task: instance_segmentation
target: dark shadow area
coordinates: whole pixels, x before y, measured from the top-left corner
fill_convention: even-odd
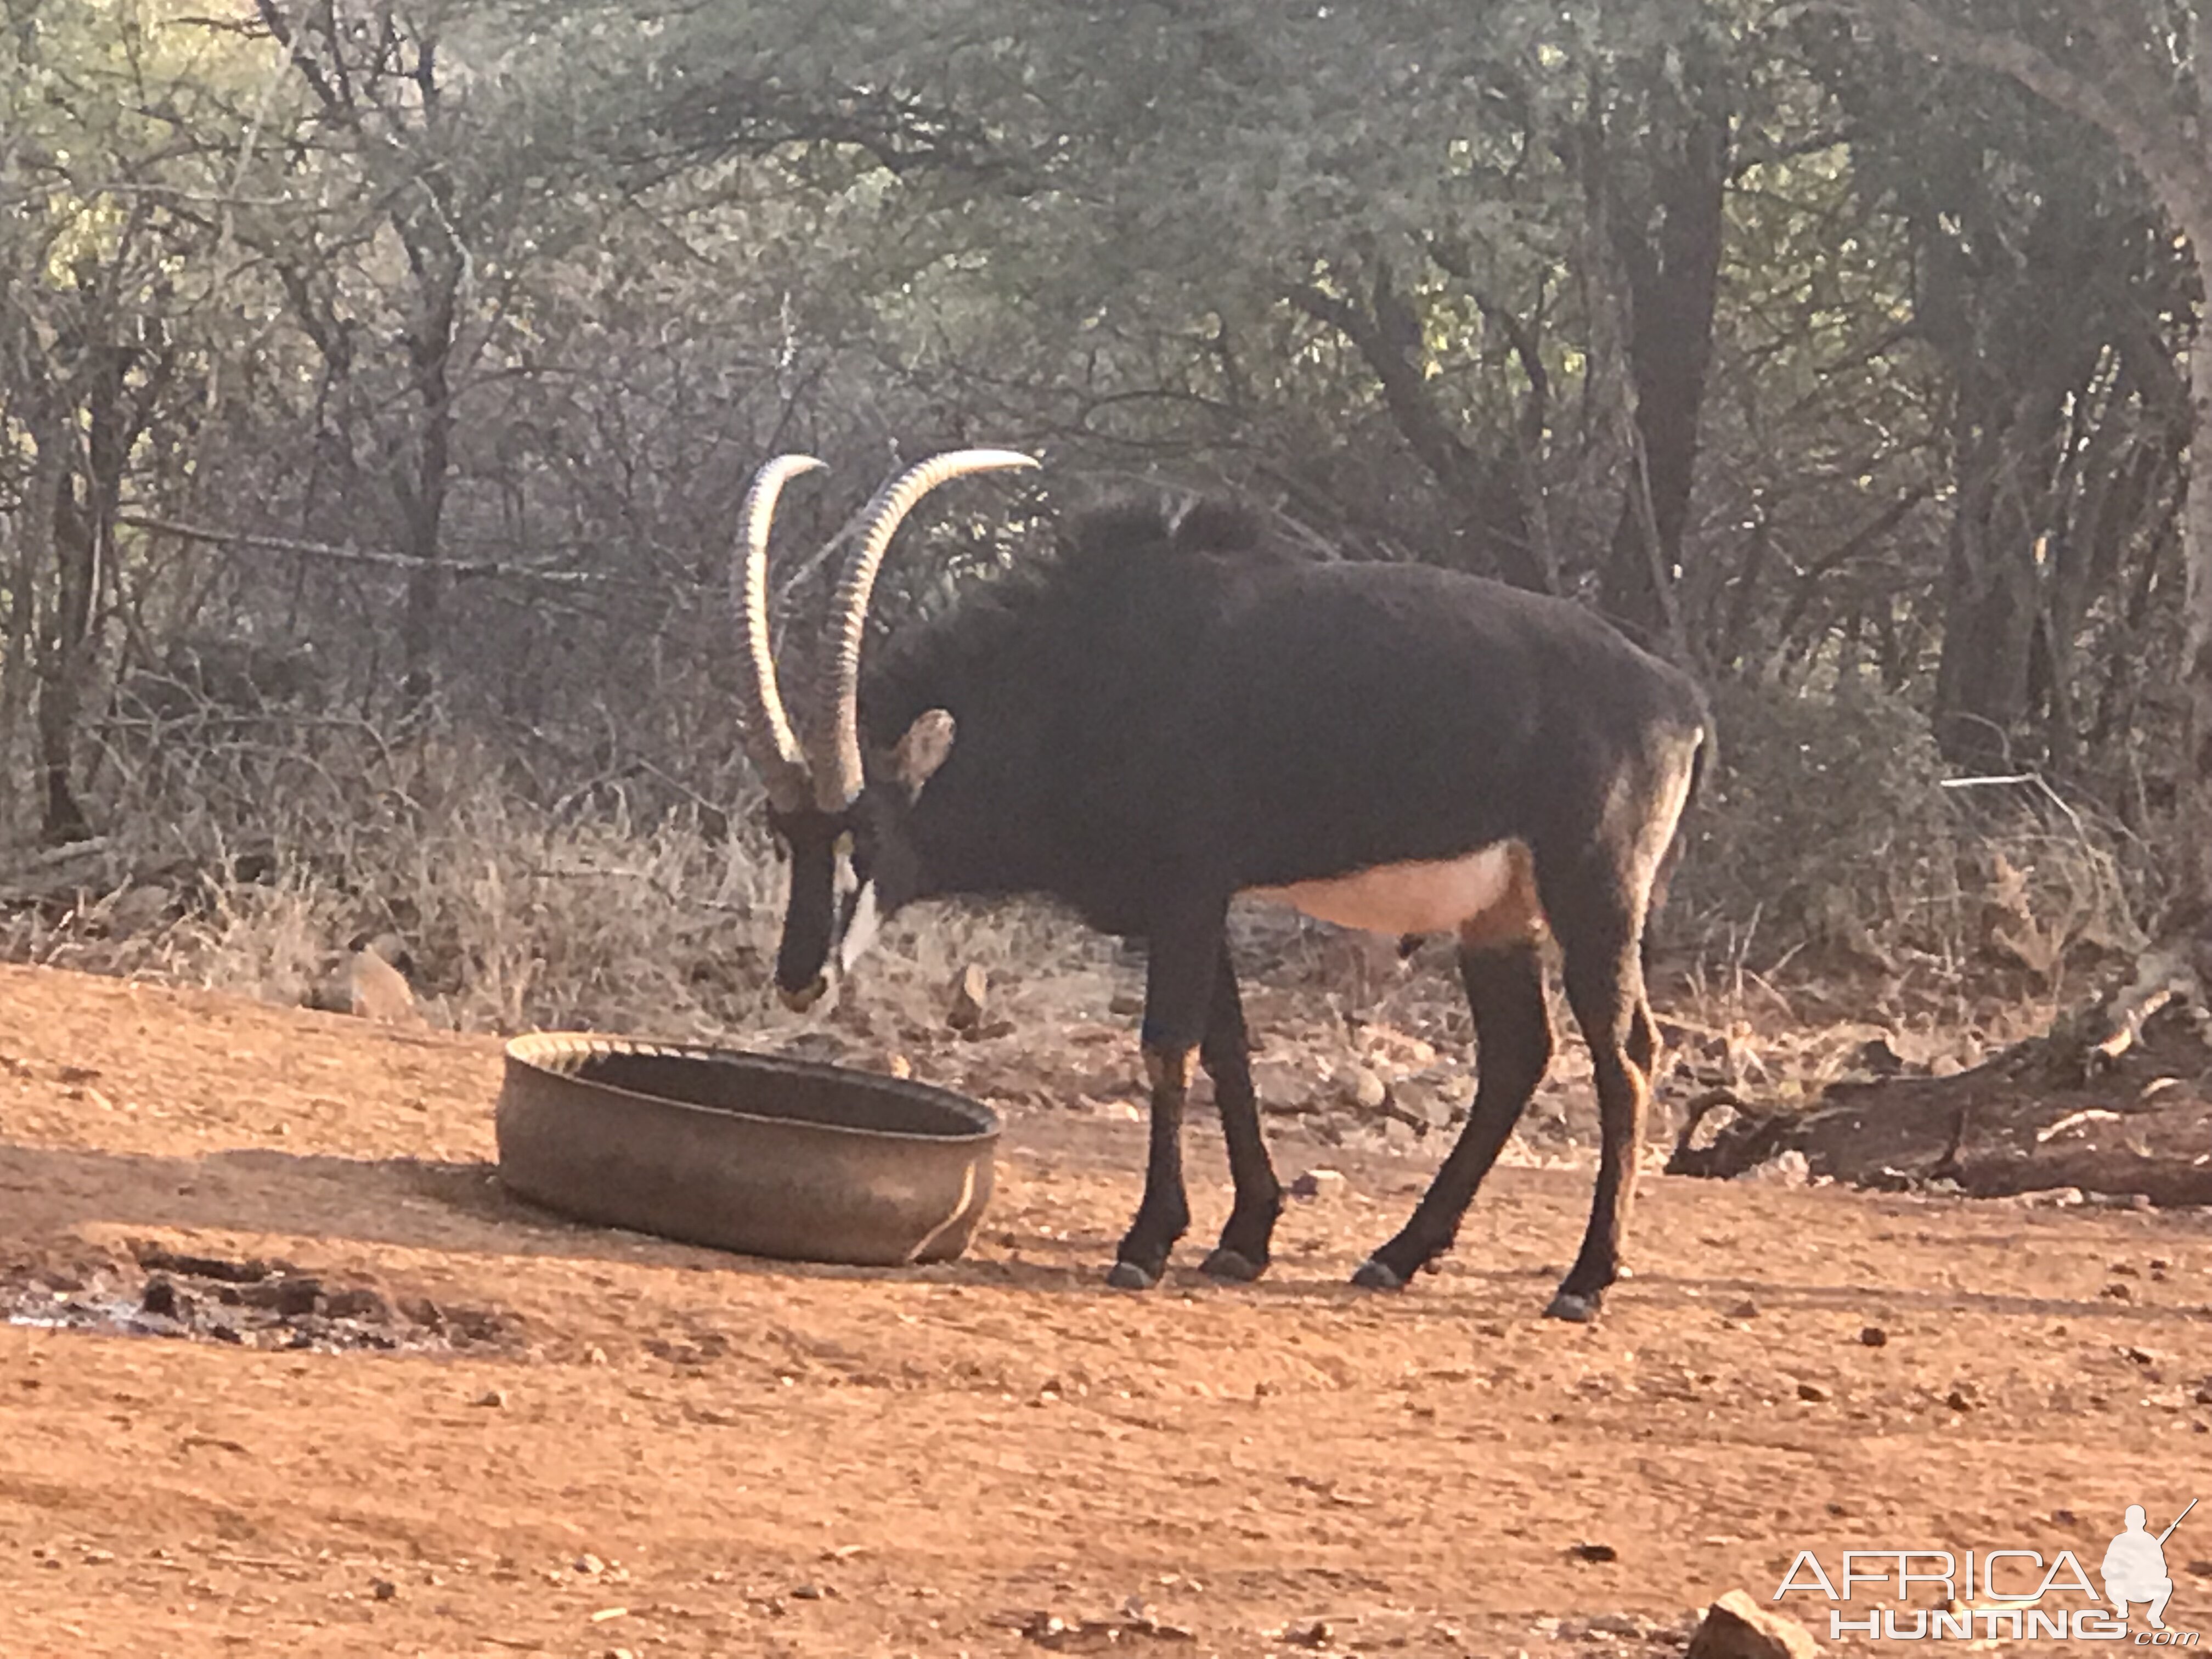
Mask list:
[[[1021,1261],[978,1258],[915,1267],[864,1267],[744,1256],[636,1233],[574,1223],[509,1194],[489,1161],[443,1162],[408,1158],[358,1159],[253,1148],[186,1158],[0,1145],[0,1200],[9,1218],[8,1235],[24,1242],[84,1226],[240,1231],[477,1255],[641,1263],[690,1270],[825,1279],[906,1279],[1092,1292],[1111,1253],[1111,1240],[1024,1238]]]
[[[1101,1296],[1115,1242],[1104,1234],[1049,1237],[997,1215],[985,1223],[992,1252],[921,1267],[861,1267],[742,1256],[635,1233],[572,1223],[508,1194],[491,1163],[352,1158],[251,1148],[186,1158],[0,1144],[0,1201],[11,1222],[0,1252],[84,1226],[240,1231],[480,1256],[615,1262],[693,1271],[810,1280],[905,1280],[1084,1296]],[[1871,1310],[2019,1318],[2075,1317],[2151,1327],[2198,1324],[2203,1313],[2191,1308],[1879,1285],[1815,1285],[1726,1275],[1691,1277],[1643,1273],[1613,1292],[1615,1304],[1724,1313],[1729,1298],[1755,1297],[1760,1309]],[[1558,1265],[1483,1266],[1465,1247],[1440,1274],[1423,1276],[1403,1295],[1428,1315],[1492,1321],[1533,1316],[1546,1302]],[[1293,1305],[1395,1304],[1395,1298],[1356,1289],[1339,1277],[1286,1259],[1255,1285],[1218,1285],[1196,1271],[1204,1243],[1194,1234],[1154,1296],[1243,1298]]]
[[[1907,1312],[1926,1315],[1967,1314],[2009,1318],[2081,1318],[2108,1322],[2201,1326],[2204,1317],[2202,1307],[1962,1291],[1954,1289],[1927,1290],[1883,1285],[1808,1285],[1740,1278],[1683,1278],[1641,1273],[1615,1295],[1633,1296],[1650,1306],[1700,1308],[1717,1317],[1726,1314],[1728,1297],[1754,1298],[1762,1310],[1792,1309]]]

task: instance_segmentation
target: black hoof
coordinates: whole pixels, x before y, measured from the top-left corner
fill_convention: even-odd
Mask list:
[[[1589,1323],[1596,1321],[1600,1310],[1601,1293],[1577,1294],[1562,1290],[1557,1293],[1545,1312],[1545,1317],[1579,1323]]]
[[[1407,1281],[1402,1276],[1375,1257],[1370,1256],[1355,1272],[1351,1283],[1364,1289],[1381,1291],[1399,1291],[1404,1288]]]
[[[1123,1260],[1115,1262],[1107,1273],[1107,1283],[1110,1287],[1127,1291],[1144,1291],[1153,1288],[1159,1276],[1133,1262]]]
[[[1238,1251],[1223,1246],[1212,1251],[1200,1265],[1200,1272],[1209,1277],[1221,1281],[1247,1283],[1255,1281],[1265,1273],[1265,1262],[1256,1263]]]

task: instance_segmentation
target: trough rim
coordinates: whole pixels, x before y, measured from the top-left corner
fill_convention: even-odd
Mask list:
[[[1003,1115],[985,1102],[939,1085],[844,1066],[708,1043],[671,1042],[571,1031],[531,1032],[509,1039],[504,1046],[507,1060],[548,1077],[624,1099],[695,1112],[723,1121],[736,1121],[881,1142],[909,1142],[934,1146],[969,1146],[998,1139],[1006,1129]],[[764,1071],[804,1074],[844,1087],[870,1088],[949,1106],[976,1124],[968,1131],[947,1133],[859,1127],[705,1103],[630,1088],[560,1068],[558,1061],[626,1054],[738,1063]]]

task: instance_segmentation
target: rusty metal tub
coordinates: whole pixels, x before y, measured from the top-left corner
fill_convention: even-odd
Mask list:
[[[501,1180],[519,1195],[576,1219],[759,1256],[860,1265],[900,1265],[957,1258],[981,1219],[991,1194],[1001,1119],[984,1104],[935,1087],[845,1068],[703,1046],[661,1044],[578,1034],[541,1033],[509,1042],[496,1124]]]

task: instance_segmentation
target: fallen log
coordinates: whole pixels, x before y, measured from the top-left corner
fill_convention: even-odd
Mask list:
[[[1945,1182],[1971,1195],[1992,1197],[2069,1188],[2106,1195],[2138,1195],[2160,1206],[2212,1205],[2212,1024],[2191,975],[2151,962],[2134,981],[2038,1037],[2012,1047],[1980,1066],[1947,1077],[1902,1076],[1835,1083],[1811,1109],[1768,1109],[1720,1090],[1695,1100],[1666,1168],[1671,1173],[1723,1178],[1741,1175],[1795,1152],[1812,1177],[1891,1190]]]
[[[243,884],[265,881],[277,868],[274,843],[244,848],[227,854],[202,859],[179,854],[162,855],[127,850],[103,836],[29,854],[0,869],[0,913],[31,910],[52,919],[135,890],[159,890],[186,896],[221,883]]]

